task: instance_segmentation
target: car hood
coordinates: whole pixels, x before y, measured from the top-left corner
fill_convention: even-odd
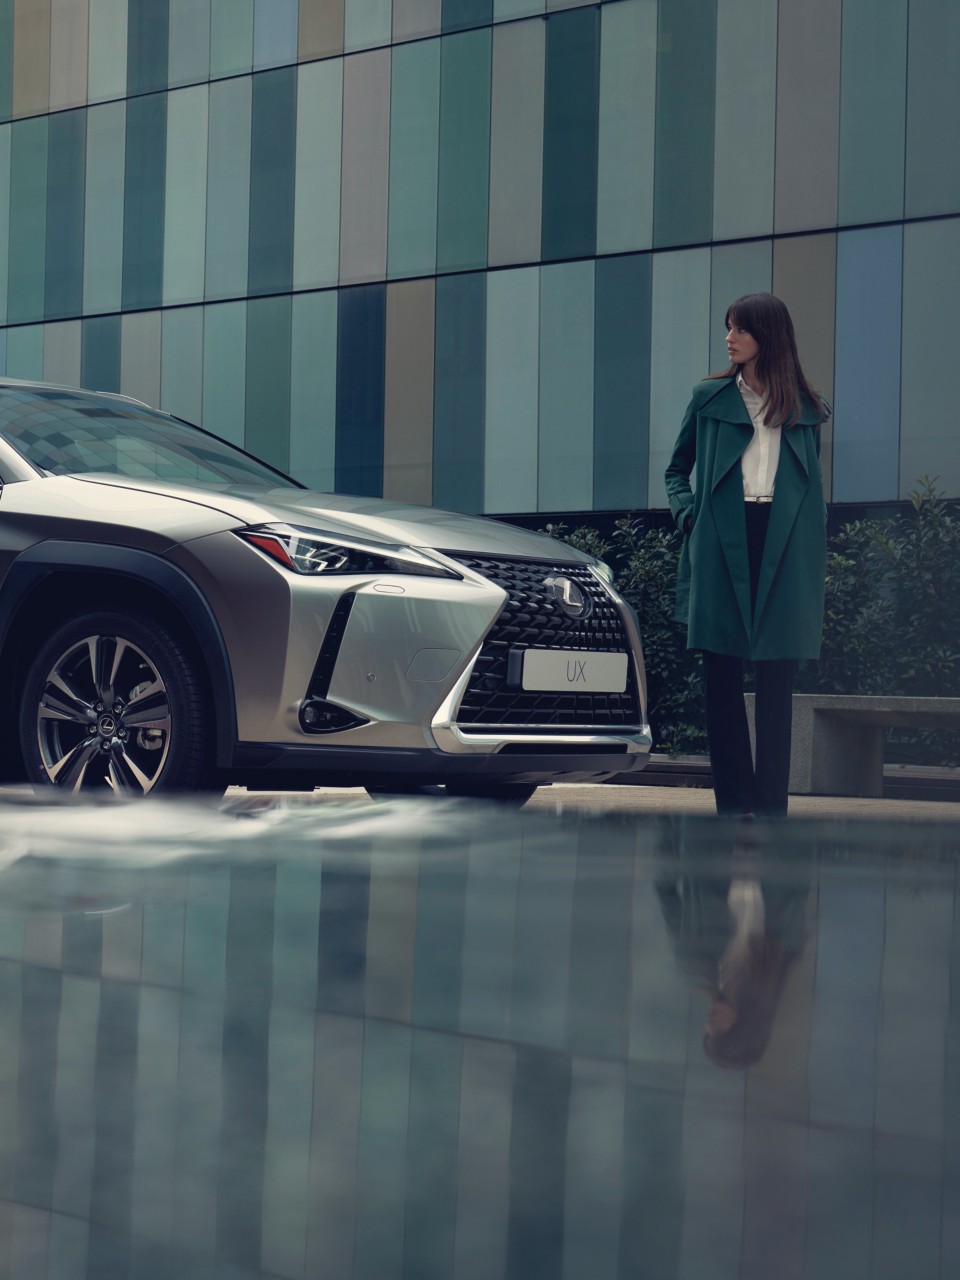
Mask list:
[[[115,477],[87,477],[83,479],[204,505],[236,519],[239,526],[281,522],[312,527],[334,536],[478,555],[509,556],[592,564],[593,558],[551,537],[494,520],[385,499],[281,488],[260,491],[244,487],[209,490],[191,486],[155,484]]]

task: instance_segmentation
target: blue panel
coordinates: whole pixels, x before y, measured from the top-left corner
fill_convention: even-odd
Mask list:
[[[256,0],[254,16],[254,45],[253,64],[255,69],[297,62],[298,20],[298,0]]]
[[[837,266],[835,409],[833,428],[833,495],[835,501],[863,501],[895,499],[898,493],[899,463],[902,228],[886,227],[838,235]]]
[[[594,466],[593,507],[597,510],[643,506],[646,500],[648,480],[649,406],[650,398],[651,260],[649,254],[599,259],[596,265],[595,300],[594,411]]]
[[[484,467],[486,275],[478,273],[437,279],[436,300],[435,391],[434,402],[434,503],[439,506],[476,514],[484,509]]]
[[[83,309],[84,203],[85,178],[86,110],[55,113],[50,117],[49,132],[47,190],[45,311],[47,319],[80,315]]]
[[[251,155],[248,288],[250,294],[271,293],[291,289],[293,273],[294,190],[295,186],[297,69],[292,67],[253,76]]]
[[[591,255],[596,250],[599,114],[600,30],[599,8],[590,7],[547,17],[545,80],[542,210],[542,255],[545,260]]]
[[[166,89],[168,76],[169,11],[169,0],[130,0],[128,10],[127,42],[127,93],[131,95]]]
[[[386,329],[386,289],[384,284],[375,284],[340,290],[337,342],[336,485],[337,492],[376,496],[382,495],[385,343]]]
[[[442,0],[442,29],[444,33],[490,24],[493,19],[493,0]]]

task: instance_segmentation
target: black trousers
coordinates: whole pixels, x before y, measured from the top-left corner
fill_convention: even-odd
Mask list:
[[[779,815],[787,813],[792,717],[792,697],[796,660],[763,660],[755,662],[756,678],[755,722],[756,734],[756,765],[752,755],[743,691],[743,661],[735,656],[703,651],[708,741],[717,811],[721,814],[761,813]],[[772,504],[750,503],[744,504],[751,583],[751,605],[755,606],[760,564]]]

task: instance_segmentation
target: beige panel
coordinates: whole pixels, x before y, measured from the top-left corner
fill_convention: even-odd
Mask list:
[[[87,75],[89,0],[51,0],[50,65],[50,111],[82,105],[87,101]]]
[[[393,0],[392,21],[393,41],[398,42],[439,33],[441,29],[442,0]]]
[[[78,319],[59,323],[49,324],[44,327],[43,375],[45,381],[76,387],[81,386],[81,323]]]
[[[832,233],[775,240],[773,258],[773,291],[789,308],[794,324],[801,362],[808,381],[832,403],[834,374],[836,266],[836,235]],[[832,490],[832,423],[827,423],[822,436],[821,459],[826,495],[829,501]]]
[[[13,117],[19,117],[44,113],[49,109],[51,19],[50,0],[14,0],[13,67]]]
[[[300,0],[299,15],[298,56],[301,61],[343,52],[344,35],[344,0]]]
[[[138,399],[151,406],[159,406],[161,393],[161,311],[124,314],[121,320],[121,375],[120,390],[122,394]]]
[[[383,485],[384,497],[429,505],[432,497],[434,346],[435,322],[435,285],[432,279],[400,282],[387,286]]]
[[[384,48],[344,59],[340,241],[340,283],[357,283],[382,279],[386,276],[391,50]]]
[[[538,261],[540,250],[544,86],[545,64],[545,23],[540,20],[495,27],[493,32],[491,133],[488,260],[490,265]]]

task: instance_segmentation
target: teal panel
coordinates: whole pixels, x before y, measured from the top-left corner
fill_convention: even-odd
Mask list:
[[[11,322],[39,319],[43,316],[44,301],[45,239],[47,170],[48,118],[40,117],[19,122],[13,126],[11,135],[8,294],[7,318]]]
[[[210,298],[241,297],[246,294],[249,252],[249,214],[252,83],[249,76],[210,85],[207,187],[207,219],[205,265],[205,297]]]
[[[635,509],[646,505],[648,473],[652,262],[650,255],[604,258],[596,262],[595,299],[594,405],[594,466],[592,508],[598,510],[622,508]]]
[[[910,217],[956,212],[960,207],[960,149],[955,144],[960,115],[960,76],[958,72],[958,50],[960,46],[960,5],[954,0],[914,0],[909,13],[905,216]]]
[[[438,278],[436,288],[433,492],[434,505],[469,513],[484,511],[484,458],[486,294],[487,275],[479,274]]]
[[[119,310],[121,304],[123,251],[123,209],[126,109],[122,101],[89,108],[87,118],[84,247],[83,308],[86,313]]]
[[[297,62],[299,9],[298,0],[256,0],[254,14],[253,64],[256,69],[293,63]]]
[[[291,374],[290,439],[290,473],[314,490],[331,491],[335,488],[336,440],[336,408],[338,295],[335,290],[295,296],[293,300]]]
[[[251,295],[291,289],[293,266],[294,189],[296,154],[296,67],[289,67],[263,73],[253,77],[251,129],[250,216],[248,271],[248,291]]]
[[[655,187],[654,200],[654,245],[659,246],[709,241],[711,237],[714,157],[714,114],[717,0],[660,0],[658,36]]]
[[[597,253],[606,253],[651,247],[653,232],[653,219],[657,6],[649,0],[628,0],[618,4],[604,5],[601,11],[601,44],[598,139],[597,214]]]
[[[4,121],[10,119],[12,108],[12,88],[13,70],[12,65],[14,0],[0,0],[0,120]]]
[[[546,20],[546,45],[541,252],[545,260],[591,255],[596,251],[600,46],[600,8],[589,7],[551,15]]]
[[[338,492],[382,496],[382,479],[385,389],[386,285],[373,284],[340,291],[338,303],[337,356],[336,455],[335,485]]]
[[[10,185],[11,143],[12,126],[3,124],[0,128],[0,324],[4,323],[7,317],[10,211],[11,189]]]
[[[839,218],[841,224],[898,219],[903,216],[908,0],[844,0],[842,19],[840,117]]]
[[[455,35],[442,41],[437,264],[438,272],[486,266],[490,121],[491,31],[487,29]]]
[[[94,102],[124,97],[127,91],[128,7],[128,0],[90,0],[88,35],[88,102]]]
[[[43,350],[44,328],[42,324],[7,329],[7,340],[6,375],[29,380],[43,380]]]
[[[129,0],[127,26],[127,95],[147,93],[165,89],[168,76],[169,0]]]
[[[492,513],[519,513],[537,510],[539,377],[540,269],[534,268],[489,273],[487,281],[486,359],[484,450],[484,511]]]
[[[714,246],[711,257],[711,286],[709,367],[714,373],[729,366],[725,343],[725,316],[730,303],[739,297],[752,292],[770,292],[772,285],[772,241],[757,241],[740,244]]]
[[[120,389],[120,318],[116,315],[93,318],[83,321],[81,341],[81,385],[87,389],[116,392]]]
[[[203,412],[204,315],[202,307],[173,308],[163,313],[162,324],[160,408],[193,423],[200,423]]]
[[[713,239],[729,239],[753,235],[768,235],[773,231],[777,72],[778,7],[767,0],[741,0],[736,4],[720,4],[717,8],[716,54],[716,89],[713,215]]]
[[[488,261],[490,266],[537,261],[540,257],[545,54],[545,26],[541,20],[496,26],[493,35]]]
[[[440,91],[440,40],[429,40],[396,47],[392,54],[388,251],[388,276],[433,274],[436,266],[437,242],[437,210]]]
[[[83,303],[83,235],[85,176],[86,110],[75,110],[53,114],[49,118],[46,229],[46,250],[45,313],[48,318],[80,316]]]
[[[253,300],[248,304],[247,321],[245,447],[259,457],[286,472],[289,467],[290,385],[291,355],[291,301],[290,296]]]
[[[344,9],[344,51],[348,52],[360,49],[389,44],[391,40],[392,20],[392,0],[347,0]]]
[[[208,80],[210,73],[211,0],[169,0],[168,84],[172,87],[180,85],[199,83]]]
[[[207,430],[220,437],[243,446],[245,426],[246,381],[245,377],[246,355],[247,302],[240,301],[204,307],[203,356],[203,400],[200,424]]]
[[[493,20],[493,0],[442,0],[442,29],[444,33],[463,30],[488,24]]]
[[[514,18],[543,13],[546,7],[545,0],[493,0],[493,18],[495,22],[501,22]]]
[[[202,85],[168,93],[166,188],[164,223],[163,282],[163,300],[165,305],[202,299],[204,290],[209,87]]]
[[[594,359],[595,269],[593,260],[546,267],[541,270],[540,329],[540,417],[538,463],[538,510],[549,512],[589,510],[592,505],[594,457]]]
[[[343,59],[329,59],[300,66],[298,74],[296,165],[293,266],[293,287],[297,289],[337,284],[339,268],[341,139],[342,123]]]
[[[123,256],[122,305],[125,310],[159,305],[162,299],[167,95],[158,94],[128,100],[125,142]]]
[[[7,333],[7,330],[3,328],[0,332],[0,371],[6,374]]]
[[[210,73],[212,78],[248,72],[252,68],[254,28],[254,0],[211,0]]]

